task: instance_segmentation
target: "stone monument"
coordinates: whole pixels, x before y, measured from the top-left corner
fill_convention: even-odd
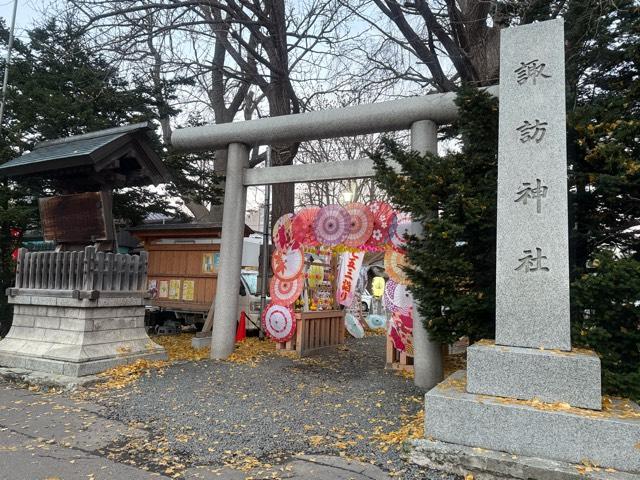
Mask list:
[[[147,335],[144,322],[145,318],[147,257],[145,251],[139,256],[96,252],[96,247],[86,247],[84,251],[64,252],[29,252],[20,248],[17,262],[15,287],[7,289],[9,303],[14,305],[13,323],[6,337],[0,341],[0,367],[9,367],[11,376],[27,376],[32,372],[51,374],[46,377],[64,385],[78,384],[78,378],[94,375],[115,366],[133,362],[139,359],[154,360],[166,360],[167,355],[163,347],[153,342]]]
[[[570,334],[564,40],[563,20],[559,19],[503,30],[501,35],[497,235],[496,302],[496,341],[480,341],[469,347],[467,353],[467,372],[457,372],[425,395],[425,440],[414,444],[413,459],[420,463],[461,473],[471,471],[487,478],[571,478],[577,472],[573,464],[583,463],[612,471],[640,472],[640,409],[635,405],[609,405],[603,410],[599,357],[592,352],[572,348]],[[544,469],[567,474],[549,477]]]

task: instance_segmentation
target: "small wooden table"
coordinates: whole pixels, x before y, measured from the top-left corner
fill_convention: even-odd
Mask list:
[[[276,349],[295,351],[302,357],[315,353],[324,349],[335,347],[345,343],[345,326],[344,324],[345,310],[326,310],[320,311],[300,312],[296,313],[296,332],[293,338],[287,342],[277,343]]]

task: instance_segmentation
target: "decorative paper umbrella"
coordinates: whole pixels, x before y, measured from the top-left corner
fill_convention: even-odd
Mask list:
[[[273,225],[272,236],[273,243],[277,250],[285,250],[291,247],[296,248],[292,234],[292,226],[293,214],[287,213],[280,217]]]
[[[286,250],[275,250],[272,256],[272,269],[275,276],[285,281],[292,280],[297,277],[301,273],[304,266],[304,255],[302,249],[292,249],[290,248]]]
[[[344,243],[348,246],[353,247],[358,247],[366,243],[369,239],[373,230],[373,216],[366,205],[359,203],[351,203],[345,206],[345,210],[350,214],[350,231]]]
[[[262,324],[263,328],[271,338],[278,342],[285,342],[291,339],[295,333],[296,325],[295,315],[292,309],[286,306],[278,305],[270,303],[265,309],[262,315]]]
[[[377,201],[370,204],[369,207],[373,216],[373,222],[374,224],[371,236],[368,242],[368,245],[378,247],[383,247],[389,240],[389,230],[396,220],[396,213],[390,205],[384,202]]]
[[[392,321],[395,332],[404,348],[402,350],[408,353],[413,353],[413,325],[412,310],[408,315],[402,314],[393,314]]]
[[[413,299],[411,294],[405,285],[399,284],[392,280],[388,280],[385,286],[385,290],[383,298],[384,307],[392,312],[397,313],[408,314],[411,310],[413,303]]]
[[[410,282],[406,274],[401,267],[409,265],[408,261],[405,255],[397,251],[390,249],[385,252],[384,262],[385,270],[391,279],[396,282],[405,285],[406,285]]]
[[[348,212],[340,205],[334,204],[322,208],[318,213],[314,222],[314,229],[317,239],[320,243],[332,246],[337,245],[344,242],[350,231],[350,217]]]
[[[395,315],[396,328],[400,331],[411,335],[413,331],[413,310],[414,309],[410,308],[407,313],[399,313]]]
[[[284,306],[290,305],[298,299],[302,292],[304,285],[304,276],[301,274],[291,280],[282,280],[274,275],[272,278],[270,284],[270,296],[273,303]]]
[[[405,345],[403,340],[393,321],[389,322],[388,335],[392,341],[394,346],[397,350],[404,351],[405,349]]]
[[[363,328],[359,321],[357,320],[355,316],[348,312],[345,316],[345,326],[347,330],[353,337],[358,338],[363,338],[365,333]]]
[[[390,240],[393,246],[397,249],[403,251],[406,247],[407,241],[404,234],[411,234],[411,218],[410,214],[402,212],[397,214],[397,221],[392,227],[390,231]]]
[[[385,328],[387,321],[385,316],[376,314],[368,314],[365,320],[370,329],[374,329]]]
[[[301,245],[308,246],[314,246],[318,244],[315,235],[314,226],[314,222],[319,211],[320,211],[320,207],[307,207],[300,210],[295,216],[292,223],[293,239]]]

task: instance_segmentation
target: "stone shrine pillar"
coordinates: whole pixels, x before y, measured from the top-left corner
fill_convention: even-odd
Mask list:
[[[211,349],[211,359],[225,359],[232,354],[235,346],[236,327],[238,319],[238,299],[241,280],[241,271],[246,202],[246,189],[243,185],[243,170],[248,166],[249,156],[249,147],[239,143],[229,144],[225,185],[220,253],[220,264],[215,295],[214,321],[212,330]]]
[[[563,354],[571,351],[569,295],[568,229],[564,42],[563,21],[559,20],[503,30],[501,42],[499,129],[496,276],[496,342],[475,344],[468,349],[467,392],[530,400],[536,398],[548,402],[563,402],[581,408],[601,409],[600,359],[592,354]]]
[[[432,341],[424,325],[422,317],[419,313],[415,301],[413,306],[414,320],[413,337],[414,349],[414,385],[430,390],[443,379],[442,347],[440,343]],[[411,149],[422,154],[429,152],[437,155],[437,126],[432,120],[416,121],[411,128]],[[415,221],[412,225],[412,233],[420,236],[422,225]]]
[[[496,341],[480,341],[467,349],[467,371],[458,371],[425,395],[425,435],[429,440],[414,442],[413,462],[461,474],[471,472],[482,478],[574,478],[576,465],[586,460],[600,467],[635,473],[640,472],[640,409],[634,404],[608,406],[608,412],[602,412],[600,359],[594,352],[571,349],[570,331],[569,290],[564,39],[563,19],[559,19],[501,30],[496,281]],[[609,471],[607,478],[630,478],[613,476]]]

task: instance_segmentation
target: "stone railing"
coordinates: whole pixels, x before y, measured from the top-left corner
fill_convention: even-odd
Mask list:
[[[43,295],[47,291],[54,293],[70,292],[69,296],[80,298],[95,298],[101,294],[97,292],[142,292],[146,290],[147,267],[148,262],[147,253],[142,251],[140,255],[115,254],[96,251],[96,247],[87,247],[82,251],[48,252],[29,252],[25,249],[19,249],[17,262],[15,287],[9,289],[7,293],[11,296],[28,293]]]

